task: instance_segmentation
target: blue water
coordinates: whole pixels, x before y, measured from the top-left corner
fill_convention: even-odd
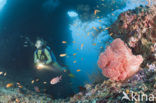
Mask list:
[[[69,29],[71,31],[72,35],[72,39],[75,43],[70,44],[67,48],[66,51],[66,52],[69,57],[66,58],[66,63],[70,69],[71,71],[75,76],[76,77],[72,79],[73,87],[76,91],[77,87],[85,85],[87,83],[92,83],[92,80],[91,82],[90,77],[96,73],[98,67],[97,63],[99,55],[101,51],[101,50],[105,51],[104,50],[109,43],[113,40],[110,36],[108,30],[104,30],[106,28],[110,27],[111,24],[118,18],[119,14],[130,9],[133,9],[141,5],[145,5],[148,3],[144,0],[119,0],[117,1],[116,1],[119,7],[119,8],[114,11],[109,12],[109,13],[102,11],[103,15],[103,17],[97,18],[94,19],[89,21],[84,22],[78,17],[80,16],[74,17],[69,17],[72,19],[72,23],[70,24]],[[103,31],[99,32],[98,33],[96,29],[100,30],[101,28]],[[110,3],[112,3],[114,1],[110,0],[109,4]],[[77,69],[80,69],[80,72],[77,72]],[[73,56],[74,53],[76,53],[76,56]],[[100,1],[99,6],[101,6],[101,2]],[[73,61],[76,61],[76,63],[73,63]],[[82,44],[83,46],[83,47],[81,46]],[[105,48],[103,49],[100,48]],[[124,3],[124,7],[123,5]]]
[[[5,5],[7,0],[0,0],[0,11]]]

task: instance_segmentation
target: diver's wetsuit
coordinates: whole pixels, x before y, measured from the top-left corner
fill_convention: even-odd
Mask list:
[[[57,63],[56,58],[53,53],[49,48],[49,50],[46,48],[42,49],[39,49],[35,51],[34,56],[34,63],[36,64],[38,59],[41,61],[39,62],[45,63],[45,64],[53,67],[57,69],[60,69],[60,71],[62,67]]]
[[[38,59],[39,60],[42,62],[43,62],[48,65],[53,62],[51,55],[47,49],[45,48],[43,49],[39,49],[35,51],[34,56],[34,62],[36,65]]]

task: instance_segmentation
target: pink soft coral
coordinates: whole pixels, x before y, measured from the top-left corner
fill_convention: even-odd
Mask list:
[[[129,78],[135,74],[135,73],[139,71],[140,64],[144,61],[143,60],[142,56],[138,55],[138,56],[133,55],[131,49],[128,48],[126,44],[124,44],[124,43],[121,39],[117,38],[119,39],[116,39],[112,42],[110,46],[108,46],[105,52],[100,55],[98,63],[99,67],[102,69],[103,73],[103,75],[113,80],[118,81],[123,81]]]

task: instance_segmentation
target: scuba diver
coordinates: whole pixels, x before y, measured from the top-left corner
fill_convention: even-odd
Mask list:
[[[51,66],[58,69],[64,68],[62,67],[57,63],[56,58],[50,47],[46,45],[46,42],[42,39],[37,39],[36,44],[35,42],[36,51],[34,53],[34,63],[36,64],[37,68],[37,69],[41,69],[45,68],[49,66]],[[65,70],[64,71],[65,73]]]
[[[73,93],[71,86],[70,76],[69,78],[68,74],[68,70],[60,65],[59,65],[53,52],[49,46],[47,46],[47,43],[43,39],[37,38],[35,45],[36,49],[34,53],[34,63],[36,66],[38,70],[40,70],[44,69],[43,71],[41,72],[36,71],[35,76],[36,78],[40,78],[41,81],[50,82],[45,85],[41,84],[41,82],[36,82],[35,85],[39,85],[45,88],[44,92],[42,89],[40,90],[47,94],[53,94],[53,97],[62,97],[60,96],[66,97],[66,95],[72,95]],[[65,90],[66,90],[66,93],[64,94],[61,93]],[[48,68],[48,71],[46,70],[45,69]],[[57,85],[61,85],[61,89],[60,86]]]

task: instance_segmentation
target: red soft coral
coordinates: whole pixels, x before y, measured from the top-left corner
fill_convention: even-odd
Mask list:
[[[138,55],[138,56],[133,55],[131,49],[129,49],[125,43],[120,39],[118,39],[120,38],[116,39],[112,42],[110,46],[108,46],[105,52],[100,55],[98,63],[99,67],[102,69],[103,73],[103,75],[113,80],[118,81],[123,81],[129,78],[135,74],[135,73],[139,71],[140,64],[144,61],[143,60],[142,56]]]

